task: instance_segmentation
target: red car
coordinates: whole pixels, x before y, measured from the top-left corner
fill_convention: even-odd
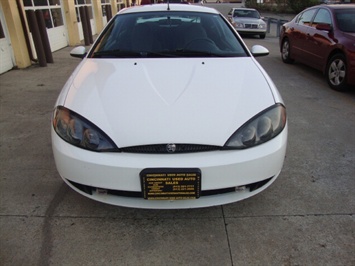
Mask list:
[[[308,8],[303,11],[299,14],[291,21],[282,25],[280,36],[280,51],[283,62],[288,63],[294,62],[295,60],[320,70],[325,74],[328,83],[331,88],[341,91],[350,87],[355,88],[355,4],[338,4],[336,5],[321,5]]]

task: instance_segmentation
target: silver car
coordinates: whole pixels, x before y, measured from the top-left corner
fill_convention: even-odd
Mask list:
[[[228,14],[228,19],[238,32],[242,35],[259,35],[261,39],[265,39],[267,28],[266,23],[265,23],[257,10],[249,8],[232,8]]]

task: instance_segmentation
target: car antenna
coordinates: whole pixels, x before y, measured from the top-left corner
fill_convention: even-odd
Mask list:
[[[167,0],[167,11],[170,11],[170,5],[169,0]]]

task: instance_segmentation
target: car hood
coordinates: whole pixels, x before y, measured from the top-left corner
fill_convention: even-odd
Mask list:
[[[255,60],[249,56],[241,58],[217,58],[203,59],[199,58],[149,59],[84,59],[73,74],[58,100],[56,105],[63,105],[81,115],[96,125],[102,130],[120,147],[151,144],[174,143],[217,145],[222,146],[233,133],[243,124],[255,115],[275,103],[274,87],[271,81]]]

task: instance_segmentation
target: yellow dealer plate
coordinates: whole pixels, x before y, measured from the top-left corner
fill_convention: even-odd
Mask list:
[[[140,174],[141,181],[142,185],[142,189],[144,198],[150,200],[177,200],[196,199],[200,197],[201,183],[201,173],[200,169],[196,168],[184,168],[180,169],[168,168],[148,168],[143,170]]]

